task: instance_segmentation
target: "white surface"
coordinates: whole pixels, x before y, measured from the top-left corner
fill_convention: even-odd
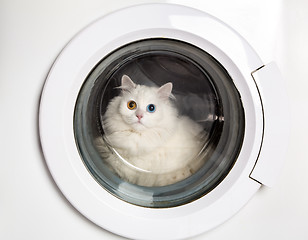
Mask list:
[[[49,73],[41,99],[39,122],[42,147],[47,163],[56,182],[63,193],[72,204],[89,219],[106,229],[124,236],[140,239],[178,239],[191,237],[209,230],[233,216],[251,197],[261,185],[249,177],[259,153],[263,130],[263,121],[261,101],[256,85],[250,73],[263,65],[259,58],[244,40],[219,21],[204,13],[190,8],[167,5],[162,6],[156,4],[125,9],[104,17],[88,27],[72,40],[61,53]],[[73,130],[73,123],[75,104],[84,80],[95,65],[107,54],[130,42],[162,36],[190,43],[203,49],[217,59],[229,73],[241,95],[245,116],[246,129],[242,148],[237,160],[231,171],[221,184],[203,198],[177,208],[167,209],[154,209],[138,207],[120,200],[116,198],[100,187],[84,166],[76,146]],[[273,153],[269,150],[270,155],[262,157],[269,161]],[[197,22],[202,25],[203,29],[195,28]],[[226,38],[230,42],[222,42],[220,38]],[[270,80],[261,75],[260,80]],[[136,17],[145,19],[137,22]],[[126,19],[125,24],[118,19]],[[101,29],[106,29],[102,35]]]
[[[39,148],[37,121],[38,102],[44,80],[53,61],[67,41],[82,28],[105,13],[124,5],[122,1],[110,1],[107,8],[102,1],[89,0],[85,1],[25,1],[3,0],[0,4],[0,64],[1,68],[0,75],[1,142],[0,195],[0,239],[122,239],[105,231],[88,221],[67,202],[56,187],[47,169]],[[290,100],[290,108],[285,111],[291,118],[291,131],[286,162],[279,180],[274,188],[262,188],[238,214],[219,227],[194,239],[299,239],[308,239],[308,191],[308,160],[307,142],[308,128],[305,120],[308,116],[307,104],[308,100],[307,64],[308,60],[308,30],[306,26],[308,19],[308,2],[304,1],[232,1],[224,0],[214,1],[199,1],[171,1],[192,6],[208,12],[227,22],[250,42],[265,63],[274,60],[278,65],[287,83]],[[125,1],[126,6],[137,1]]]

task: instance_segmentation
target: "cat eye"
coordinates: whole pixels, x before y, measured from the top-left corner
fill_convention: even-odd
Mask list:
[[[137,106],[136,102],[131,100],[131,102],[130,100],[127,104],[127,107],[131,110],[135,109]]]
[[[155,112],[156,108],[154,104],[149,104],[147,107],[147,111],[151,113]]]

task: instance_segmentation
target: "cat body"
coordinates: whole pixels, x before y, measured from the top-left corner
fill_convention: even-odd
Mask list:
[[[120,95],[111,100],[103,117],[104,140],[110,146],[109,150],[104,149],[104,159],[108,163],[115,173],[128,182],[145,186],[162,186],[174,183],[188,177],[200,167],[200,161],[197,157],[201,150],[203,141],[201,137],[203,132],[201,126],[185,116],[178,116],[178,112],[169,99],[173,97],[172,92],[172,84],[168,83],[159,88],[135,84],[128,76],[123,75],[121,87],[122,91]]]

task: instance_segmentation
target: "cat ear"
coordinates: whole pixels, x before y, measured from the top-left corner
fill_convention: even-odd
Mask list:
[[[125,75],[123,75],[121,81],[121,87],[119,87],[123,90],[125,90],[129,91],[135,88],[136,88],[136,84],[131,80],[129,76]]]
[[[161,99],[166,100],[170,98],[175,98],[173,94],[171,93],[173,85],[171,82],[169,82],[165,84],[158,89],[158,94]]]

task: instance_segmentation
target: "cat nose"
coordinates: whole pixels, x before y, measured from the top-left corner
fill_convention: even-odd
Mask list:
[[[138,120],[142,120],[140,119],[143,118],[143,115],[141,114],[136,114],[136,118],[137,116]]]

